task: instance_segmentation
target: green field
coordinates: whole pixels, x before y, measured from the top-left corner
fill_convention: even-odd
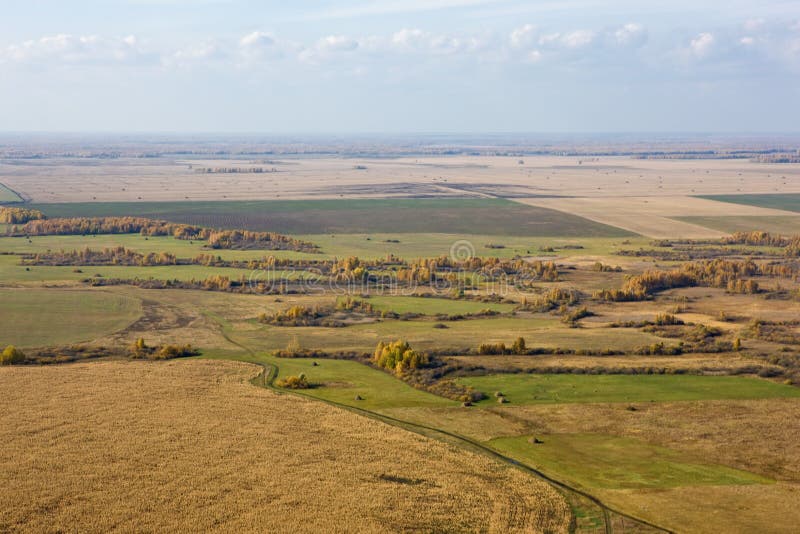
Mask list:
[[[1,183],[0,184],[0,203],[14,203],[23,201],[23,199],[17,195],[17,194]]]
[[[673,219],[729,233],[755,231],[765,231],[778,234],[791,235],[800,233],[800,216],[695,216],[691,217],[670,217]]]
[[[631,236],[629,232],[566,213],[500,199],[471,199],[366,199],[267,201],[67,203],[31,205],[51,217],[134,215],[213,227],[271,231],[293,234],[411,233],[427,233],[433,229],[442,233],[517,236],[608,237]]]
[[[0,300],[2,307],[0,326],[0,346],[12,344],[24,347],[33,347],[68,344],[83,341],[88,341],[124,328],[136,320],[141,314],[140,302],[136,299],[121,295],[98,291],[43,289],[0,289]]]
[[[399,314],[414,313],[426,315],[437,315],[442,314],[446,315],[469,314],[479,313],[484,310],[490,310],[500,312],[511,312],[514,308],[514,304],[487,303],[471,301],[421,297],[387,296],[380,296],[367,298],[366,301],[379,311],[391,311]]]
[[[29,238],[19,237],[0,237],[0,252],[25,253],[40,253],[49,251],[95,249],[111,248],[121,246],[143,254],[151,253],[169,252],[174,254],[179,258],[193,258],[201,254],[210,254],[221,257],[226,260],[241,260],[258,259],[267,256],[274,256],[278,258],[309,259],[321,259],[327,256],[293,251],[207,249],[202,241],[187,241],[164,236],[146,237],[139,234],[101,234],[84,236],[74,235],[34,236]]]
[[[748,472],[693,460],[682,453],[630,438],[596,434],[558,434],[535,436],[543,443],[535,444],[530,442],[531,436],[504,437],[490,440],[489,444],[499,451],[547,473],[589,489],[652,489],[684,486],[771,483],[769,479]]]
[[[311,396],[369,410],[400,407],[436,407],[457,406],[458,403],[414,388],[384,372],[354,361],[321,359],[322,360],[281,358],[262,356],[256,357],[240,356],[233,359],[272,365],[278,368],[277,378],[304,373],[313,387],[300,392]],[[231,355],[223,353],[216,355],[212,354],[203,357],[231,359]],[[363,400],[355,400],[358,395]]]
[[[771,208],[789,211],[800,212],[800,194],[796,193],[783,193],[779,194],[745,194],[723,195],[713,195],[699,196],[702,198],[725,202]]]
[[[201,254],[215,254],[227,260],[257,259],[266,256],[299,259],[320,259],[355,256],[367,259],[384,258],[390,254],[406,259],[449,255],[453,243],[467,240],[474,249],[476,256],[505,258],[530,255],[546,258],[592,255],[608,255],[621,248],[637,248],[647,246],[650,240],[642,238],[630,238],[628,244],[622,245],[622,238],[558,238],[542,237],[534,238],[457,234],[426,234],[311,234],[295,236],[321,246],[321,255],[290,251],[248,250],[210,250],[204,247],[204,242],[179,240],[169,237],[145,237],[138,234],[105,234],[89,236],[68,235],[58,236],[32,236],[29,241],[25,238],[0,237],[0,252],[28,253],[89,248],[98,249],[122,246],[141,253],[160,252],[170,252],[181,258],[191,258]],[[539,248],[554,247],[556,252],[542,253]],[[502,244],[506,248],[486,248],[487,244]],[[0,226],[0,234],[5,229]]]
[[[379,341],[402,339],[407,341],[415,348],[422,350],[451,350],[455,355],[466,349],[473,349],[482,343],[511,343],[519,336],[524,336],[529,347],[540,347],[602,350],[611,347],[627,350],[665,340],[649,334],[632,329],[570,328],[559,320],[547,317],[508,317],[484,318],[445,322],[446,329],[435,328],[431,320],[393,320],[353,325],[342,328],[314,327],[285,327],[262,325],[254,325],[250,329],[237,333],[248,345],[263,351],[273,351],[299,344],[302,348],[311,349],[372,351]],[[531,357],[531,364],[536,365],[535,358]]]
[[[35,282],[78,281],[91,278],[97,275],[106,279],[137,279],[175,280],[186,281],[195,280],[200,281],[214,275],[226,276],[233,280],[239,280],[243,277],[246,283],[253,272],[247,269],[240,269],[204,266],[200,265],[156,266],[85,266],[81,267],[63,266],[20,266],[20,258],[12,255],[0,255],[0,279],[7,282]],[[256,271],[253,277],[260,281],[271,280],[282,277],[293,280],[297,280],[313,276],[313,274],[297,271]]]
[[[502,374],[476,377],[460,378],[460,382],[487,393],[501,391],[512,405],[561,403],[678,401],[716,399],[746,399],[800,397],[800,388],[776,383],[761,379],[731,376],[663,375],[578,375]],[[480,403],[493,403],[495,399],[491,398]]]

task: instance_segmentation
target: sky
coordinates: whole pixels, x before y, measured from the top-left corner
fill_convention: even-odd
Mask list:
[[[291,0],[0,0],[0,131],[338,133],[384,132],[389,133],[440,132],[469,133],[527,132],[798,132],[800,125],[800,1],[793,1],[493,0]]]

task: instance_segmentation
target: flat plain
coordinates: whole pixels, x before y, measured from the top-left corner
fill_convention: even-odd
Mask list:
[[[13,409],[0,413],[0,439],[19,455],[0,461],[0,480],[14,505],[0,510],[0,530],[206,529],[363,531],[722,532],[787,532],[798,523],[800,394],[799,269],[796,258],[800,164],[768,164],[740,159],[662,160],[614,156],[424,156],[414,157],[253,157],[55,158],[1,160],[0,181],[31,201],[13,206],[40,209],[48,218],[137,216],[220,229],[280,232],[318,246],[312,251],[245,246],[213,248],[205,240],[128,233],[29,235],[14,225],[1,225],[0,248],[0,349],[11,343],[27,354],[26,364],[0,368],[0,385]],[[165,362],[141,360],[187,343],[202,355]],[[394,341],[408,342],[408,353],[384,366],[381,353]],[[137,255],[163,255],[176,264],[156,265]],[[84,350],[101,361],[38,365],[81,358]]]

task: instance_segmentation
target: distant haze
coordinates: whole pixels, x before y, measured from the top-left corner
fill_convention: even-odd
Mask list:
[[[0,131],[272,132],[276,133],[433,132],[796,132],[800,123],[800,12],[797,1],[654,2],[626,1],[415,0],[258,2],[251,0],[34,0],[4,3],[0,31]]]

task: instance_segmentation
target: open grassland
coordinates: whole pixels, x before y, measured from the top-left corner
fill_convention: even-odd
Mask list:
[[[745,232],[756,230],[785,235],[797,235],[800,231],[800,216],[788,216],[779,215],[775,216],[689,216],[675,217],[674,219],[727,233]]]
[[[747,472],[717,465],[710,465],[673,450],[658,446],[650,445],[642,440],[598,434],[548,434],[535,436],[541,443],[533,443],[533,436],[496,438],[488,442],[496,449],[554,476],[567,476],[569,481],[585,488],[627,489],[666,488],[685,486],[719,485],[769,483],[769,479]]]
[[[666,356],[651,355],[644,357],[636,355],[596,356],[574,355],[548,355],[526,356],[501,355],[481,356],[476,355],[447,357],[447,361],[454,361],[464,365],[481,366],[489,373],[516,371],[524,371],[532,369],[539,369],[546,373],[549,369],[555,371],[562,369],[583,369],[590,373],[594,369],[601,368],[610,372],[623,374],[632,370],[664,369],[668,372],[679,370],[700,373],[715,373],[745,371],[754,367],[758,362],[739,353],[722,353],[700,354],[693,353],[684,355]],[[764,365],[770,369],[774,366]]]
[[[390,254],[406,259],[425,257],[449,256],[454,243],[468,241],[476,256],[505,258],[517,256],[531,256],[543,259],[576,258],[605,256],[621,249],[648,247],[649,240],[644,238],[599,238],[523,237],[433,233],[412,234],[406,233],[385,234],[312,234],[295,236],[320,246],[320,253],[315,254],[293,251],[207,249],[203,242],[180,240],[169,237],[147,237],[136,234],[106,234],[85,236],[69,235],[60,236],[0,237],[0,252],[19,253],[39,253],[64,250],[99,249],[121,246],[143,254],[169,252],[180,258],[192,258],[202,254],[212,254],[227,260],[259,259],[268,256],[297,259],[321,259],[356,256],[365,259],[384,258]],[[486,245],[495,247],[499,245],[504,248],[491,248]],[[620,263],[626,258],[619,258]]]
[[[35,347],[89,341],[123,328],[134,322],[141,315],[141,305],[138,299],[102,291],[87,290],[26,289],[0,289],[0,301],[3,305],[0,323],[0,345],[12,344],[24,347]]]
[[[133,251],[143,254],[169,252],[182,259],[190,259],[202,254],[211,254],[227,260],[238,260],[259,259],[269,255],[278,258],[307,259],[319,259],[327,256],[304,252],[284,250],[247,250],[211,249],[204,246],[205,242],[183,240],[162,236],[143,236],[139,234],[101,234],[84,236],[78,235],[64,235],[17,237],[0,237],[0,252],[20,254],[32,254],[50,251],[69,251],[90,248],[94,250],[121,246]]]
[[[619,249],[648,247],[649,240],[642,238],[568,238],[491,236],[485,235],[424,233],[420,234],[392,233],[388,234],[314,234],[295,236],[320,246],[320,254],[288,251],[208,249],[202,243],[163,237],[147,237],[136,234],[106,234],[85,236],[67,235],[62,236],[0,237],[0,252],[19,253],[38,253],[63,250],[67,251],[86,248],[99,249],[121,246],[143,254],[169,252],[180,258],[192,258],[200,254],[213,254],[227,260],[259,259],[265,256],[299,259],[320,259],[355,256],[366,259],[383,258],[390,254],[406,259],[449,255],[455,242],[468,241],[474,249],[476,256],[505,258],[517,256],[530,256],[546,259],[593,257],[608,255]],[[504,248],[491,248],[486,245],[500,245]]]
[[[598,376],[572,375],[505,374],[463,378],[458,381],[486,392],[501,391],[512,404],[571,403],[614,402],[658,402],[684,400],[724,399],[746,399],[800,397],[800,389],[760,379],[728,376],[664,375],[602,375]],[[488,399],[480,402],[489,403],[494,399]]]
[[[569,214],[545,208],[525,205],[498,198],[464,198],[460,199],[358,199],[283,201],[163,202],[55,204],[33,205],[50,217],[130,215],[212,227],[297,234],[400,233],[429,232],[434,229],[440,233],[521,236],[614,237],[632,235],[625,231]]]
[[[85,266],[81,267],[59,266],[20,266],[20,258],[9,255],[0,255],[0,280],[1,284],[67,281],[79,281],[92,278],[121,279],[130,280],[134,279],[177,280],[181,281],[202,280],[215,275],[224,276],[236,281],[243,279],[246,284],[251,276],[260,281],[274,280],[284,278],[292,280],[299,280],[308,277],[314,278],[314,274],[297,271],[266,270],[262,271],[198,265],[173,265],[140,267],[136,266]]]
[[[784,192],[780,194],[736,194],[714,195],[707,195],[704,197],[712,200],[740,205],[753,206],[795,212],[800,212],[800,193],[796,192]]]
[[[488,459],[319,403],[271,392],[248,383],[258,368],[239,363],[196,360],[164,363],[104,362],[55,367],[0,368],[0,386],[8,403],[16,408],[0,412],[0,439],[13,454],[0,459],[0,484],[5,488],[4,501],[15,505],[0,507],[0,530],[58,531],[63,530],[133,530],[340,531],[345,524],[348,531],[424,530],[565,532],[569,524],[569,510],[560,495],[541,481]]]
[[[364,324],[357,324],[343,328],[315,327],[283,327],[252,324],[236,326],[236,335],[249,345],[259,350],[272,351],[294,346],[311,349],[372,351],[378,342],[395,339],[404,339],[420,350],[453,350],[455,354],[464,349],[473,349],[482,343],[512,343],[518,336],[523,336],[530,347],[562,348],[602,350],[611,347],[629,350],[663,341],[671,342],[647,333],[632,329],[570,328],[557,319],[547,316],[534,318],[524,317],[484,318],[445,322],[446,328],[436,328],[431,320],[393,320]]]
[[[305,374],[312,388],[303,392],[311,396],[369,410],[377,410],[394,407],[432,407],[457,406],[456,402],[414,388],[387,373],[354,361],[343,360],[260,357],[252,361],[270,364],[278,369],[278,378]]]

